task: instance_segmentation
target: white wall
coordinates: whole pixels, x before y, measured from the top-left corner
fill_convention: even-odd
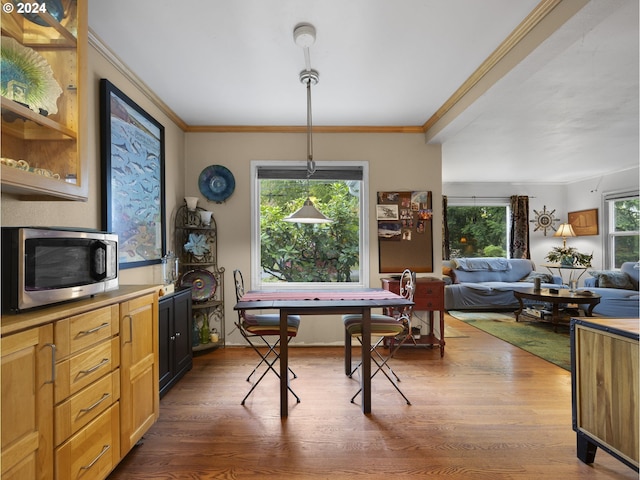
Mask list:
[[[228,343],[243,343],[236,331],[230,335],[237,314],[232,310],[236,298],[231,274],[236,267],[242,270],[245,280],[250,278],[251,227],[250,208],[251,191],[250,164],[251,160],[304,160],[306,149],[306,138],[304,134],[220,133],[188,133],[186,139],[186,195],[200,197],[200,205],[214,212],[219,232],[219,265],[225,268],[225,311]],[[425,144],[423,135],[413,134],[314,134],[314,151],[316,161],[369,161],[369,167],[370,277],[370,286],[379,286],[382,275],[378,274],[377,228],[374,205],[377,191],[402,190],[429,190],[433,192],[434,205],[434,263],[437,273],[441,267],[441,209],[441,151],[439,146]],[[223,204],[210,203],[200,194],[197,182],[200,173],[206,166],[218,163],[228,168],[234,174],[236,185],[233,195]],[[319,317],[316,321],[306,321],[294,343],[301,344],[329,344],[343,342],[344,329],[340,318]]]

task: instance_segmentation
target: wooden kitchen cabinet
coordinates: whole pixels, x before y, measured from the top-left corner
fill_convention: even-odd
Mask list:
[[[84,94],[87,72],[87,0],[64,0],[64,15],[53,12],[46,12],[31,20],[19,13],[17,5],[10,0],[2,0],[2,35],[3,49],[10,49],[20,60],[8,72],[18,71],[16,78],[6,78],[3,70],[3,84],[7,85],[1,98],[1,177],[2,191],[18,195],[46,199],[88,200],[87,144],[86,140],[87,110]],[[36,3],[23,2],[30,8]]]
[[[120,304],[121,387],[121,405],[120,444],[123,455],[133,447],[158,418],[159,414],[158,327],[158,293],[139,297]]]
[[[191,289],[187,289],[160,298],[159,303],[159,381],[160,397],[164,396],[178,381],[187,371],[191,370],[193,362],[192,341],[192,326]]]
[[[157,419],[159,410],[157,354],[158,286],[123,286],[117,290],[74,302],[17,314],[3,314],[1,321],[2,337],[2,479],[67,480],[73,478],[88,480],[104,480],[113,469]]]
[[[1,341],[2,362],[1,379],[2,384],[1,397],[1,475],[2,480],[47,479],[53,478],[53,421],[54,405],[53,401],[54,377],[53,364],[54,360],[53,327],[49,324],[3,337]]]

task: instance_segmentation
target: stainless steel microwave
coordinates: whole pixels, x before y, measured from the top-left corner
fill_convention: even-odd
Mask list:
[[[92,230],[76,230],[60,228],[30,227],[2,227],[1,238],[1,272],[2,312],[16,312],[93,295],[118,288],[118,235]]]

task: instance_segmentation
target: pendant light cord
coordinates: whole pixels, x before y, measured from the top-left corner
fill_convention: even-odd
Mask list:
[[[311,95],[311,76],[307,80],[307,180],[314,174],[316,169],[315,162],[313,159],[313,151],[312,128],[312,118]]]

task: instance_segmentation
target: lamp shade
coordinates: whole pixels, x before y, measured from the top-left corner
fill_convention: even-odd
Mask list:
[[[575,237],[576,235],[571,224],[567,223],[562,223],[564,224],[560,224],[557,230],[554,234],[553,236],[566,238],[567,237]]]
[[[316,209],[310,198],[307,198],[301,208],[292,214],[282,220],[289,222],[296,223],[317,224],[334,222]]]

